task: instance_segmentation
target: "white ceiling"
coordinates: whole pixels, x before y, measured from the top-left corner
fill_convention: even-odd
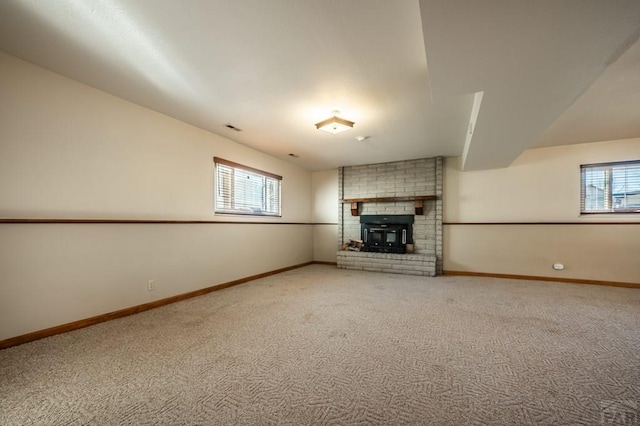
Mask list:
[[[312,170],[434,156],[463,156],[465,170],[506,167],[526,148],[640,137],[640,0],[303,0],[57,0],[0,0],[0,50],[107,92]],[[335,136],[316,130],[314,124],[330,116],[333,109],[356,123],[353,129]],[[227,129],[226,124],[237,126],[242,132]],[[369,138],[356,142],[356,135]]]

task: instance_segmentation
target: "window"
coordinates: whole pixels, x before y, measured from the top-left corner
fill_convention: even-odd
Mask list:
[[[215,213],[239,214],[281,216],[280,198],[282,177],[274,174],[262,171],[214,156],[216,181],[215,190]]]
[[[640,213],[640,160],[633,161],[585,165],[581,165],[581,213],[585,214],[594,213]]]

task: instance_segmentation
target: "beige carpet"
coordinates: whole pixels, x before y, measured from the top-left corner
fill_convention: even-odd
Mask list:
[[[152,425],[306,424],[561,425],[635,424],[640,393],[640,290],[622,288],[463,277],[428,278],[338,270],[331,266],[313,265],[130,317],[0,351],[0,425]]]

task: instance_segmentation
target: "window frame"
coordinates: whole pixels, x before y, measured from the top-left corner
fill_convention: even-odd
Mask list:
[[[282,217],[282,176],[218,157],[213,157],[214,163],[214,214],[271,217]],[[235,204],[230,208],[218,208],[220,182],[219,179],[219,165],[232,169],[232,173],[235,174],[236,170],[257,175],[263,178],[262,186],[263,194],[262,193],[263,201],[262,209],[259,211],[235,208]],[[267,196],[266,192],[268,181],[277,181],[277,212],[270,212],[266,210]],[[236,187],[234,185],[228,192],[233,193]],[[233,198],[230,200],[232,204],[238,200]]]
[[[612,183],[614,169],[624,169],[630,166],[635,169],[640,173],[640,160],[630,160],[626,161],[587,164],[580,165],[580,215],[601,215],[640,214],[640,207],[620,208],[616,209],[614,205],[614,189]],[[600,189],[604,192],[603,199],[604,208],[587,210],[585,205],[587,200],[587,191],[586,170],[601,169],[604,173],[604,188]],[[627,195],[626,188],[627,183],[625,180],[625,196]]]

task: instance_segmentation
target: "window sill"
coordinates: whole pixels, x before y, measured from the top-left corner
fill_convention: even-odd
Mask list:
[[[244,217],[249,216],[260,217],[262,218],[267,217],[280,218],[283,216],[280,214],[272,214],[262,213],[242,212],[220,211],[216,211],[215,210],[214,215],[235,216],[239,216]]]

